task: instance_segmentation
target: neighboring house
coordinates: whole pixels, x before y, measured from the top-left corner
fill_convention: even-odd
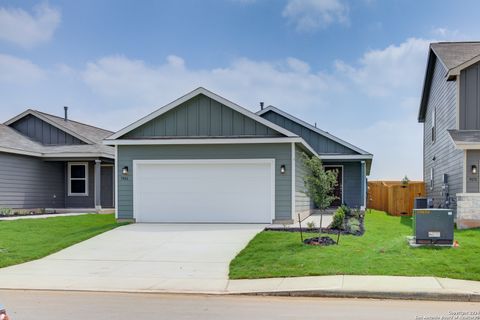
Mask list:
[[[339,187],[335,190],[340,200],[333,205],[345,204],[364,209],[366,197],[366,179],[371,167],[372,155],[274,107],[268,107],[255,114],[203,88],[198,88],[119,131],[103,142],[109,145],[114,145],[116,149],[117,195],[117,218],[133,220],[140,222],[199,222],[288,223],[297,219],[297,213],[306,216],[311,212],[312,204],[305,192],[303,179],[305,172],[301,159],[303,153],[313,156],[319,156],[329,170],[338,170]]]
[[[67,119],[67,107],[65,113],[64,118],[33,110],[28,110],[0,125],[0,208],[21,209],[66,209],[81,208],[91,210],[114,207],[114,148],[102,144],[103,139],[110,136],[112,132]]]
[[[443,42],[441,43],[431,43],[429,51],[426,72],[418,117],[418,121],[424,125],[423,146],[424,152],[423,167],[427,196],[433,199],[433,207],[456,208],[457,216],[457,226],[461,228],[476,227],[480,226],[480,189],[479,185],[480,151],[480,42]]]

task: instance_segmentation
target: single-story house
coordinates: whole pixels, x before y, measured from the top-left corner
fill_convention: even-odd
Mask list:
[[[298,213],[303,217],[309,214],[314,207],[306,194],[303,179],[305,172],[301,159],[303,153],[320,157],[328,170],[338,170],[339,187],[335,191],[339,199],[333,205],[337,206],[344,203],[352,207],[365,208],[366,198],[366,178],[370,170],[373,155],[281,110],[271,106],[254,113],[222,97],[203,88],[198,88],[128,126],[107,138],[104,143],[115,147],[116,161],[116,176],[117,218],[145,222],[186,223],[287,223],[295,221]]]
[[[91,211],[115,207],[114,187],[114,148],[103,144],[103,139],[110,136],[113,132],[68,119],[68,110],[65,106],[65,117],[60,117],[35,110],[29,109],[0,125],[0,209],[7,210],[15,209],[38,210],[53,210],[57,211],[79,209]]]

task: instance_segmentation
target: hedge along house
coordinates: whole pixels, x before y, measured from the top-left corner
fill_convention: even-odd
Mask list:
[[[313,156],[321,156],[328,168],[340,170],[339,178],[340,186],[337,191],[341,199],[349,205],[365,208],[366,177],[370,169],[372,155],[272,107],[267,108],[255,114],[203,88],[198,88],[119,131],[105,140],[104,144],[116,146],[117,218],[140,222],[247,223],[289,223],[295,220],[299,212],[303,217],[311,213],[312,203],[305,193],[303,178],[305,171],[300,158],[303,153]]]
[[[114,149],[101,143],[105,137],[110,136],[112,132],[68,119],[66,106],[65,115],[61,117],[29,109],[0,125],[0,208],[5,210],[12,209],[69,211],[97,211],[114,208]]]

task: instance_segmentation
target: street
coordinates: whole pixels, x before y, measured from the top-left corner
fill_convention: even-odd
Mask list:
[[[100,319],[104,320],[113,319],[268,319],[351,319],[359,320],[366,319],[432,319],[451,316],[451,319],[478,319],[480,303],[385,300],[358,299],[308,298],[280,297],[190,295],[156,294],[104,293],[80,292],[42,291],[0,290],[0,303],[5,305],[13,320],[46,320],[67,319],[71,320]],[[454,312],[463,314],[456,318],[451,315]],[[476,316],[468,318],[467,313]]]

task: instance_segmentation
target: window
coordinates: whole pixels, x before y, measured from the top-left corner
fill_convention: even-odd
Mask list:
[[[73,162],[68,164],[68,196],[88,196],[88,162]]]
[[[432,133],[431,131],[432,142],[435,142],[436,136],[436,110],[435,107],[432,111],[432,117],[431,121],[432,125]]]
[[[433,166],[430,170],[430,190],[433,190],[434,186],[434,170]]]

